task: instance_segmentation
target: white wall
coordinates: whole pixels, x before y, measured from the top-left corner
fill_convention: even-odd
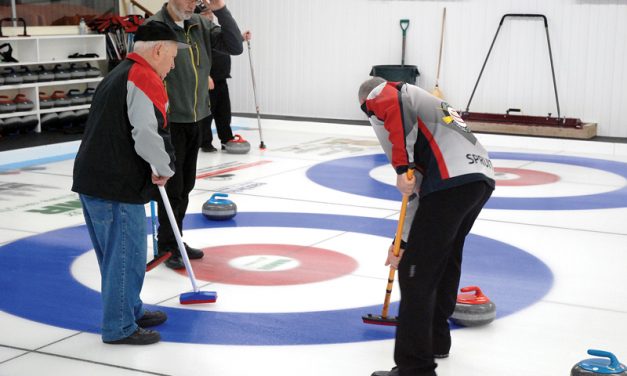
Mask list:
[[[356,90],[368,74],[372,65],[401,63],[401,34],[399,19],[411,19],[407,37],[406,64],[417,65],[421,73],[418,84],[429,91],[435,82],[442,7],[448,7],[440,85],[448,102],[461,109],[465,108],[501,17],[507,13],[542,13],[548,18],[562,116],[575,117],[599,124],[598,133],[603,136],[627,137],[627,123],[620,114],[627,105],[627,0],[454,0],[444,1],[320,0],[226,0],[241,28],[253,30],[252,54],[262,114],[344,119],[363,119],[356,102]],[[557,114],[543,23],[539,20],[507,19],[502,28],[470,109],[474,111],[503,113],[509,107],[521,108],[525,114],[536,115]],[[246,51],[241,57],[234,57],[231,85],[233,111],[255,113]]]
[[[547,16],[562,116],[573,117],[599,124],[598,135],[627,138],[627,124],[621,113],[627,106],[627,0],[450,0],[446,1],[350,0],[225,0],[241,28],[253,30],[252,52],[259,101],[262,114],[355,120],[364,119],[355,103],[358,85],[368,77],[372,65],[401,63],[401,40],[400,19],[410,19],[405,63],[417,66],[421,73],[418,85],[430,91],[434,88],[438,55],[442,9],[447,8],[445,39],[439,84],[448,102],[460,109],[465,109],[480,70],[501,18],[505,13],[539,13]],[[502,27],[491,56],[470,107],[470,111],[503,113],[509,108],[521,108],[524,114],[535,115],[557,114],[544,27],[541,20],[508,19]],[[247,51],[242,56],[233,58],[233,69],[230,84],[234,112],[255,113]],[[141,2],[156,12],[161,6],[162,0],[146,0]]]

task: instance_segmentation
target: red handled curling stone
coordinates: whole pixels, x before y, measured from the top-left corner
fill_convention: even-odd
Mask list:
[[[226,152],[232,154],[245,154],[249,152],[251,147],[249,142],[245,140],[239,135],[235,134],[233,139],[227,142],[225,146]]]
[[[462,294],[458,294],[456,307],[452,316],[451,317],[451,321],[457,325],[470,327],[471,326],[478,326],[485,325],[493,321],[496,317],[496,306],[488,297],[484,295],[479,287],[475,286],[469,286],[461,289]]]
[[[202,209],[202,213],[207,219],[214,220],[227,220],[233,218],[237,213],[237,209],[236,205],[233,201],[225,199],[219,197],[227,198],[229,194],[218,193],[214,193],[209,200],[204,203]]]
[[[615,355],[609,352],[600,350],[588,349],[587,354],[594,356],[608,358],[608,359],[593,358],[580,361],[571,369],[570,376],[597,375],[612,375],[627,376],[627,367],[619,362]]]

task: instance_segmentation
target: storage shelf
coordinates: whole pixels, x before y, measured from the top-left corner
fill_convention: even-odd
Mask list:
[[[17,90],[27,88],[33,88],[39,86],[40,83],[28,83],[24,84],[20,84],[4,85],[5,84],[0,85],[0,93],[1,95],[1,91],[8,90]]]
[[[13,63],[6,63],[4,62],[0,63],[0,68],[8,67],[21,66],[41,65],[56,64],[78,63],[85,62],[94,62],[104,60],[104,58],[98,57],[96,58],[73,58],[71,59],[67,58],[54,60],[42,61],[29,61]]]
[[[61,64],[82,63],[106,61],[106,42],[105,35],[99,34],[89,34],[85,35],[58,35],[23,37],[10,37],[1,39],[3,43],[10,43],[13,49],[12,56],[19,62],[13,63],[0,62],[0,71],[6,68],[24,66]],[[39,108],[39,92],[44,90],[47,92],[54,88],[66,89],[70,86],[91,87],[103,80],[103,77],[94,77],[91,78],[49,81],[6,85],[0,85],[0,94],[10,97],[18,93],[23,94],[33,102],[35,106],[34,110],[30,111],[15,112],[0,114],[0,119],[33,115],[37,115],[39,123],[36,128],[36,132],[41,132],[41,115],[51,113],[89,109],[91,104],[78,105],[43,109]],[[83,55],[88,54],[97,54],[99,57],[79,58],[67,58],[71,55],[76,53]]]
[[[43,114],[48,113],[54,113],[59,112],[72,111],[84,109],[89,109],[91,105],[92,104],[83,104],[85,105],[64,106],[54,107],[46,109],[41,109],[40,108],[39,113]]]
[[[93,78],[79,79],[70,80],[48,81],[39,82],[23,84],[7,85],[0,85],[0,95],[3,90],[17,90],[25,88],[32,88],[43,87],[56,86],[73,85],[77,84],[98,82],[102,80],[104,77],[97,77]]]
[[[17,117],[33,115],[35,115],[38,113],[37,110],[32,110],[28,111],[22,111],[16,112],[18,111],[8,113],[4,113],[0,114],[0,119],[4,118]]]
[[[85,83],[90,83],[102,81],[103,77],[97,77],[95,78],[89,78],[81,79],[67,80],[53,81],[39,82],[37,86],[41,87],[56,86],[69,85]],[[1,87],[0,87],[1,90],[3,88]]]

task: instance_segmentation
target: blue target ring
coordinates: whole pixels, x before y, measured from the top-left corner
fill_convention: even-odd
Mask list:
[[[53,231],[19,240],[0,247],[0,284],[3,288],[0,310],[27,319],[72,330],[100,333],[101,307],[100,293],[81,284],[69,273],[73,261],[92,248],[85,225]],[[283,313],[215,312],[146,305],[150,308],[164,310],[170,319],[158,328],[164,340],[185,343],[234,345],[288,345],[344,343],[388,339],[394,338],[394,328],[362,324],[361,316],[368,313],[380,313],[381,305],[327,311]],[[467,238],[462,286],[469,284],[478,285],[498,304],[498,316],[503,317],[531,305],[547,293],[553,281],[552,273],[539,259],[519,249],[504,243],[476,235],[471,235]],[[232,221],[208,221],[200,214],[190,214],[184,219],[187,230],[232,227],[269,227],[329,229],[390,237],[396,229],[396,220],[352,216],[298,213],[283,213],[241,212]],[[390,312],[398,311],[398,303],[393,303]],[[310,299],[325,299],[323,293]],[[386,286],[382,277],[381,293]],[[351,291],[334,291],[333,293],[349,293]]]
[[[376,180],[369,176],[370,170],[389,163],[384,154],[374,154],[362,156],[344,158],[321,163],[310,168],[307,172],[308,178],[321,185],[329,188],[348,193],[375,198],[398,201],[402,198],[395,187]],[[627,207],[627,185],[618,189],[604,193],[564,197],[536,197],[532,198],[516,197],[492,197],[485,207],[491,209],[528,210],[576,210],[618,208]],[[490,154],[491,159],[503,159],[546,162],[572,165],[591,168],[609,172],[627,178],[627,163],[606,160],[557,155],[553,155],[499,152],[494,152]]]

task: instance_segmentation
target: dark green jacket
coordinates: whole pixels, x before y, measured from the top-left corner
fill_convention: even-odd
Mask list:
[[[220,27],[197,14],[192,15],[191,19],[184,21],[184,29],[178,26],[171,17],[166,8],[167,2],[161,10],[146,21],[158,20],[166,23],[172,27],[178,35],[179,41],[190,44],[190,48],[186,50],[179,50],[175,62],[175,67],[167,76],[165,81],[169,99],[168,121],[174,123],[189,123],[196,122],[210,115],[210,102],[208,94],[208,79],[211,68],[211,50],[216,49],[231,55],[240,55],[243,51],[242,38],[241,33],[235,21],[226,6],[214,13],[220,23]]]

